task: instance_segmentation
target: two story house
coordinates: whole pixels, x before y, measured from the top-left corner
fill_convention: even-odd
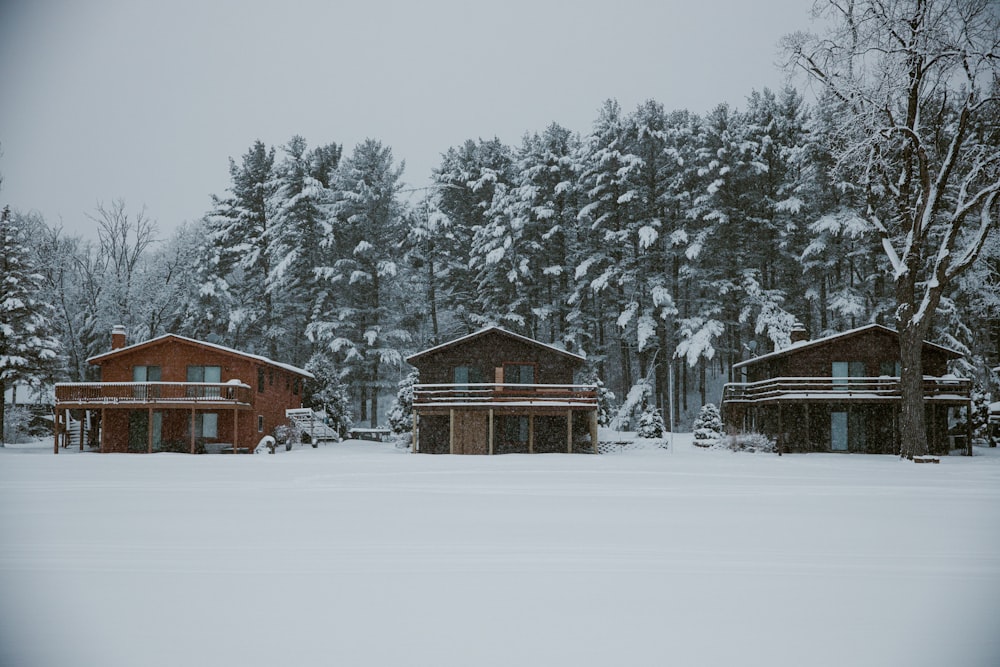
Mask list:
[[[570,452],[585,442],[588,449],[597,450],[597,400],[595,386],[574,384],[575,374],[584,364],[584,357],[496,327],[490,327],[410,356],[406,360],[418,369],[420,382],[414,389],[413,410],[414,418],[413,451],[427,453],[480,454],[552,452]]]
[[[251,451],[263,436],[286,421],[285,411],[302,406],[303,383],[313,377],[307,370],[208,342],[169,334],[126,347],[124,327],[114,327],[110,352],[91,357],[88,362],[100,367],[101,382],[60,383],[55,386],[55,453],[72,411],[99,427],[90,429],[101,452],[143,452],[174,451],[195,453],[207,451]]]
[[[761,432],[775,438],[783,451],[833,451],[879,453],[899,453],[900,373],[898,332],[886,327],[874,324],[815,340],[806,340],[804,329],[794,333],[790,347],[735,364],[733,369],[741,374],[741,381],[724,385],[721,415],[727,432]],[[928,443],[932,454],[945,454],[954,446],[968,446],[972,433],[956,434],[952,426],[971,409],[971,382],[948,374],[948,362],[963,357],[959,352],[925,341],[922,353]]]

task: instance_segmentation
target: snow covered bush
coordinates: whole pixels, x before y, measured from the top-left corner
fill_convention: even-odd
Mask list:
[[[639,415],[637,430],[637,435],[642,438],[662,438],[665,433],[665,428],[662,415],[660,410],[655,408],[648,408]]]
[[[700,447],[711,447],[717,444],[724,436],[723,426],[719,410],[716,405],[710,403],[703,406],[700,411],[693,424],[694,441],[693,444]]]
[[[294,422],[289,423],[277,426],[274,430],[274,438],[277,443],[285,446],[286,451],[290,451],[295,444],[300,444],[304,442],[311,442],[310,436],[302,430],[300,426]]]
[[[654,409],[653,389],[651,384],[646,379],[640,379],[629,391],[623,403],[618,409],[610,425],[617,430],[625,430],[631,425],[633,418]],[[659,420],[662,422],[662,415]]]
[[[30,412],[27,408],[19,406],[14,406],[7,408],[3,425],[3,443],[17,444],[27,437],[32,416]]]
[[[772,453],[776,451],[776,442],[764,434],[752,432],[725,436],[720,442],[720,444],[731,451],[756,453],[754,452]]]
[[[418,371],[414,371],[399,381],[396,398],[390,408],[388,418],[390,427],[395,435],[411,431],[413,424],[412,408],[413,404],[413,387],[418,381]]]
[[[593,385],[596,387],[597,399],[598,424],[601,426],[609,426],[614,418],[614,404],[616,397],[613,391],[607,388],[599,377],[595,373],[584,379],[584,384]]]

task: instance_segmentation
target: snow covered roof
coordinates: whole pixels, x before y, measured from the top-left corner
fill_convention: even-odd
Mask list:
[[[577,361],[584,362],[586,357],[569,352],[565,350],[507,330],[497,326],[487,326],[475,332],[438,345],[407,357],[406,361],[411,364],[419,358],[472,340],[491,332],[496,332],[528,344],[548,349]]]
[[[308,371],[289,364],[275,361],[266,357],[245,352],[220,345],[173,334],[165,334],[155,338],[90,357],[86,361],[93,364],[120,354],[134,351],[137,349],[154,345],[170,340],[175,340],[188,343],[254,360],[283,369],[310,379],[314,378],[313,374]]]
[[[878,324],[869,324],[850,330],[830,335],[819,339],[796,342],[785,348],[744,361],[734,364],[733,369],[750,365],[788,355],[804,349],[825,344],[835,340],[855,336],[870,331],[879,331],[898,336],[898,331]],[[936,344],[925,341],[924,346],[941,351],[954,358],[959,358],[965,355],[955,350]]]

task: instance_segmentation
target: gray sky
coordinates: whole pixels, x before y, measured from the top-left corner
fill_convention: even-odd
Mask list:
[[[777,40],[786,32],[809,28],[810,0],[605,0],[500,2],[339,0],[268,3],[117,0],[62,1],[0,0],[0,173],[4,177],[0,203],[41,212],[50,223],[62,221],[69,233],[93,234],[87,217],[99,202],[123,197],[131,210],[144,206],[166,234],[182,221],[198,219],[209,207],[211,193],[222,194],[228,184],[228,157],[240,157],[257,138],[277,147],[299,133],[313,146],[334,141],[345,145],[345,154],[367,136],[382,140],[407,164],[404,180],[412,186],[425,186],[443,151],[468,139],[494,137],[516,145],[525,131],[540,131],[554,121],[582,134],[588,132],[602,101],[614,96],[628,112],[644,99],[655,98],[668,108],[704,112],[723,101],[742,107],[751,89],[782,86],[785,77],[777,68]]]

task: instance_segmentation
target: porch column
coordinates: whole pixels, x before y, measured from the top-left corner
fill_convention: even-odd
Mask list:
[[[572,410],[568,409],[566,414],[567,424],[567,428],[566,432],[567,438],[567,453],[573,453],[572,432]]]
[[[597,411],[595,410],[590,412],[590,431],[591,439],[594,451],[594,454],[599,454],[599,429]]]
[[[412,424],[412,432],[411,453],[416,453],[417,449],[418,427],[418,413],[415,411],[413,411],[412,416],[413,423]]]
[[[87,428],[89,430],[91,422],[90,416],[90,410],[84,410],[84,421],[83,423]],[[84,429],[82,427],[81,431],[80,446],[80,452],[84,451],[84,440],[83,433]]]
[[[71,413],[69,409],[66,409],[64,413],[65,417],[65,427],[63,441],[63,448],[68,448],[70,443],[71,435],[69,431],[70,424],[71,420]]]
[[[54,454],[58,454],[59,449],[60,427],[60,410],[57,406],[54,410]]]
[[[190,453],[195,455],[195,425],[196,427],[195,418],[195,410],[196,409],[192,408],[190,414]]]
[[[783,443],[782,408],[782,404],[778,401],[777,427],[777,446],[779,457],[782,453]]]
[[[490,408],[488,417],[489,421],[488,426],[489,449],[488,451],[489,455],[494,455],[494,409]]]
[[[528,450],[529,454],[534,453],[534,413],[529,411],[528,420]]]
[[[805,417],[805,445],[807,450],[812,450],[812,447],[810,434],[809,407],[809,402],[804,403]]]
[[[239,413],[237,409],[233,409],[233,450],[234,456],[237,451],[239,443],[238,432],[238,415]]]
[[[455,412],[453,407],[449,411],[449,454],[454,454],[454,439],[455,417]]]
[[[100,413],[99,438],[100,448],[100,452],[105,454],[105,410],[102,406]]]
[[[972,417],[972,403],[970,399],[966,406],[966,456],[973,456],[972,443],[973,432]]]

